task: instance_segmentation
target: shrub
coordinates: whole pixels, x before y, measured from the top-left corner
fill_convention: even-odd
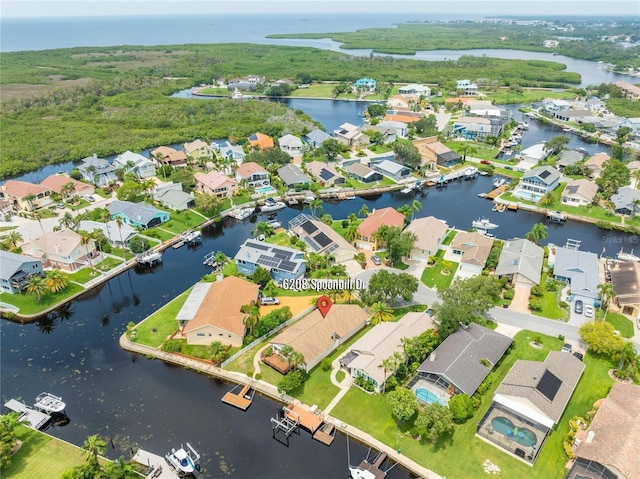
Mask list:
[[[261,373],[256,373],[255,375],[255,379],[257,380],[261,380],[262,378],[262,377]]]
[[[514,298],[515,294],[514,290],[512,289],[511,289],[504,291],[503,296],[503,298],[506,300],[511,300]]]
[[[183,349],[185,345],[185,341],[184,340],[176,339],[172,339],[163,343],[161,349],[166,352],[182,352]]]
[[[331,361],[327,358],[326,358],[322,360],[320,364],[321,368],[323,371],[327,371],[331,370],[332,366]]]
[[[342,228],[348,228],[349,224],[349,221],[347,219],[343,219],[345,220],[342,220],[341,224]]]
[[[559,334],[558,337],[559,340],[563,341],[565,340],[565,336],[561,334]]]
[[[373,382],[364,378],[360,376],[355,379],[355,384],[363,389],[368,392],[373,392],[375,389]]]
[[[477,389],[475,394],[484,395],[490,388],[492,384],[493,380],[492,375],[488,375],[484,380]]]
[[[557,285],[556,281],[552,279],[549,279],[546,281],[545,288],[548,292],[553,292],[557,291]]]
[[[280,392],[288,393],[303,385],[307,378],[307,375],[305,371],[298,369],[288,373],[282,380],[280,380],[277,385],[279,393]]]
[[[388,392],[395,390],[398,385],[398,380],[395,376],[391,376],[387,381],[385,387],[385,391]]]
[[[468,395],[464,394],[457,394],[452,397],[449,401],[448,406],[453,416],[453,420],[458,423],[465,422],[468,418],[472,417],[475,411],[472,399]]]
[[[531,310],[536,311],[541,311],[543,308],[543,303],[541,299],[537,298],[534,298],[530,300],[528,305]]]
[[[543,295],[544,293],[541,286],[537,285],[536,285],[532,287],[530,291],[531,296],[538,297],[544,296]]]

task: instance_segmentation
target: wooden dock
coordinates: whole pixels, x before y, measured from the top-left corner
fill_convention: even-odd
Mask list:
[[[164,457],[155,454],[139,448],[134,456],[133,455],[132,461],[147,468],[147,471],[142,475],[148,479],[177,479],[180,477],[167,462]]]
[[[490,199],[494,199],[501,194],[507,190],[508,185],[502,185],[486,194],[486,198]]]
[[[15,399],[11,399],[3,405],[8,409],[12,411],[21,413],[20,419],[24,420],[34,429],[38,430],[44,427],[51,419],[51,415],[45,413],[32,408],[21,402]]]
[[[250,384],[245,384],[238,394],[233,392],[238,386],[233,389],[225,394],[222,398],[222,402],[238,408],[244,411],[251,405],[252,401],[252,394],[249,394],[250,388]]]
[[[335,438],[335,427],[333,423],[325,423],[313,434],[312,438],[328,446],[331,445]]]
[[[313,434],[317,431],[319,427],[323,424],[323,419],[319,414],[300,405],[290,404],[285,410],[286,417],[291,420],[296,421],[304,428]]]

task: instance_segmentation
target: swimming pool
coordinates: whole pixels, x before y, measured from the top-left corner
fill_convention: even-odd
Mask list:
[[[442,401],[437,395],[426,389],[420,388],[415,391],[415,394],[418,400],[427,404],[436,403],[443,405],[446,405],[446,402]]]
[[[261,187],[255,188],[255,193],[265,195],[275,193],[277,192],[277,190],[271,186],[265,186]]]
[[[498,416],[491,421],[491,425],[494,430],[502,434],[506,437],[513,440],[526,447],[531,447],[535,445],[537,441],[536,435],[531,430],[524,428],[518,428],[506,417]]]

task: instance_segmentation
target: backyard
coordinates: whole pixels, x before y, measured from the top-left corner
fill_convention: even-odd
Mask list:
[[[76,294],[83,291],[83,287],[74,283],[70,283],[63,291],[56,293],[49,293],[42,296],[40,301],[36,301],[36,295],[24,293],[18,294],[0,293],[0,302],[6,303],[19,308],[19,314],[24,315],[30,315],[39,313],[50,307],[55,305]]]
[[[431,288],[435,288],[439,291],[447,288],[451,283],[458,267],[458,263],[446,260],[443,260],[444,250],[439,250],[435,255],[437,259],[435,264],[431,266],[426,266],[422,274],[421,279],[422,283]]]

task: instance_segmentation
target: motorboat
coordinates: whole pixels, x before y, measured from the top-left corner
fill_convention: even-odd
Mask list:
[[[547,215],[549,219],[550,222],[556,223],[560,223],[565,222],[567,218],[565,214],[559,211],[549,211]]]
[[[280,201],[276,201],[271,198],[267,198],[265,205],[261,206],[261,211],[262,213],[266,213],[280,210],[281,209],[286,208],[287,205],[284,202]]]
[[[497,228],[499,225],[492,223],[486,218],[481,218],[472,222],[472,226],[477,229],[488,230]]]
[[[280,228],[282,226],[281,223],[281,222],[274,220],[267,222],[268,226],[269,226],[274,229]]]
[[[253,213],[254,212],[254,208],[241,208],[241,209],[231,212],[230,215],[233,218],[239,221],[241,221],[245,220],[250,217]]]
[[[172,448],[171,452],[166,454],[165,457],[168,463],[173,467],[180,477],[184,477],[188,474],[192,474],[197,470],[199,470],[199,460],[200,456],[190,444],[186,443],[186,448],[181,445],[180,449],[176,450]]]
[[[194,243],[201,242],[202,240],[202,235],[201,231],[193,230],[191,230],[184,233],[183,239],[185,243]]]
[[[506,183],[506,179],[502,178],[496,178],[498,179],[494,180],[493,185],[494,188],[497,188],[505,184]]]
[[[65,410],[66,406],[61,397],[58,397],[50,393],[44,392],[37,396],[35,400],[34,407],[39,410],[46,413],[60,413]]]
[[[465,180],[470,180],[476,178],[479,170],[475,167],[468,167],[464,172],[463,176]]]
[[[149,250],[138,256],[138,263],[143,264],[148,264],[152,265],[156,263],[162,262],[162,255],[159,251]]]
[[[411,187],[410,186],[403,188],[400,192],[403,194],[409,194],[414,192],[414,189]]]
[[[640,257],[637,256],[633,254],[633,248],[630,253],[626,253],[621,249],[619,253],[616,256],[617,259],[621,261],[640,261]]]
[[[303,204],[309,204],[315,200],[317,198],[313,195],[305,195],[303,199]]]

